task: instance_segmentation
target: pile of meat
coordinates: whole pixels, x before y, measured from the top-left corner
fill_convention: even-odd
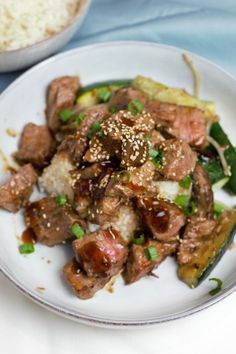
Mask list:
[[[122,273],[127,285],[151,274],[167,256],[175,255],[179,264],[187,262],[202,240],[210,237],[216,222],[213,218],[213,196],[211,186],[207,175],[197,160],[197,149],[204,145],[206,137],[206,125],[203,112],[197,109],[154,101],[149,101],[143,93],[130,87],[122,88],[113,93],[109,101],[85,109],[74,102],[80,85],[78,77],[59,77],[52,82],[47,91],[46,125],[40,126],[30,122],[24,127],[15,157],[21,167],[0,189],[0,206],[12,212],[16,212],[21,208],[25,207],[25,222],[38,240],[50,247],[71,240],[75,257],[63,267],[66,279],[78,297],[85,299],[92,297],[96,291],[102,288],[116,275]],[[168,181],[179,182],[187,176],[191,176],[192,185],[192,198],[197,206],[194,215],[187,217],[182,209],[170,200],[161,198],[157,186],[159,181]],[[48,196],[34,202],[28,202],[36,181]],[[142,110],[134,113],[127,108],[132,99],[142,105]],[[68,108],[73,113],[72,118],[65,122],[60,119],[60,112]],[[76,238],[72,228],[76,223],[84,232],[83,236]],[[67,202],[62,204],[57,202],[56,196],[67,196]],[[96,231],[90,232],[92,223],[97,225]],[[79,123],[75,118],[82,112]]]

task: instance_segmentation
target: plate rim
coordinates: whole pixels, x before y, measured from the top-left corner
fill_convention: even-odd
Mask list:
[[[82,314],[72,310],[67,310],[59,306],[53,304],[49,301],[45,300],[42,296],[36,294],[22,284],[12,275],[4,265],[0,263],[0,272],[19,290],[27,297],[43,307],[57,314],[78,322],[89,325],[110,328],[132,328],[145,327],[183,318],[199,312],[217,303],[233,293],[236,289],[236,283],[231,285],[228,289],[222,292],[217,296],[211,298],[204,303],[190,309],[173,314],[161,316],[157,318],[142,320],[119,320],[105,319]],[[148,41],[129,41],[110,41],[87,45],[75,48],[53,56],[45,60],[29,69],[10,84],[0,95],[0,105],[5,96],[13,89],[19,85],[33,73],[39,71],[52,62],[63,59],[76,53],[90,51],[99,48],[125,46],[135,46],[139,45],[143,47],[146,46],[169,50],[170,52],[185,53],[183,52],[190,54],[192,58],[196,58],[202,62],[212,66],[230,79],[236,82],[236,77],[217,64],[208,59],[188,50],[175,46]]]

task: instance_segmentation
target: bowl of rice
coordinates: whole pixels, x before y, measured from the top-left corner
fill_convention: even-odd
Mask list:
[[[91,3],[91,0],[4,0],[0,6],[0,72],[7,72],[19,70],[30,66],[55,53],[69,41],[81,25]]]

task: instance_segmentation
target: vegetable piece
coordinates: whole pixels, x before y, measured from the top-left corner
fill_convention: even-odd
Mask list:
[[[145,249],[145,254],[148,260],[155,261],[158,257],[157,251],[155,247],[154,246],[150,246]]]
[[[19,250],[20,254],[29,254],[34,252],[35,251],[34,246],[32,243],[25,243],[19,246]]]
[[[192,201],[190,199],[190,195],[180,194],[175,198],[174,203],[180,208],[181,208],[187,217],[191,217],[195,213],[197,209],[196,204]]]
[[[131,113],[133,115],[137,115],[137,114],[142,112],[143,108],[143,106],[141,102],[137,99],[135,99],[131,100],[128,104],[128,109]]]
[[[60,120],[64,122],[66,122],[73,116],[73,112],[69,109],[66,109],[62,110],[59,114]]]
[[[189,189],[189,188],[191,185],[191,177],[189,176],[184,177],[179,183],[179,186],[185,189]]]
[[[145,238],[144,234],[142,234],[136,233],[135,235],[134,233],[133,239],[133,243],[137,245],[141,245],[145,243]]]
[[[79,125],[80,125],[82,121],[83,121],[85,117],[85,113],[84,112],[80,112],[79,114],[75,119],[76,123]]]
[[[88,138],[91,139],[92,139],[92,138],[95,134],[101,130],[101,126],[99,122],[95,122],[91,125],[90,132],[88,134]]]
[[[210,295],[213,296],[220,292],[222,288],[223,283],[221,279],[217,278],[210,278],[209,281],[215,281],[216,283],[216,287],[210,291],[209,292]]]
[[[149,154],[151,162],[152,162],[156,169],[160,168],[161,165],[162,167],[164,160],[164,154],[162,150],[160,149],[156,150],[152,148],[149,150]]]
[[[219,223],[214,232],[211,242],[208,243],[202,242],[197,251],[193,255],[191,259],[188,263],[180,265],[178,271],[178,276],[188,285],[192,288],[197,287],[211,272],[220,260],[228,248],[228,247],[233,240],[236,230],[236,210],[231,209],[223,212],[219,218]]]
[[[225,177],[221,179],[217,182],[212,185],[212,188],[214,192],[222,188],[226,185],[229,180],[229,177]]]
[[[132,86],[137,89],[141,90],[143,92],[147,95],[149,99],[157,100],[161,102],[173,103],[174,104],[198,108],[204,111],[206,117],[215,116],[215,106],[213,102],[209,102],[200,100],[189,94],[184,90],[176,88],[171,88],[163,84],[156,82],[151,79],[141,76],[137,76],[132,82]]]
[[[225,209],[225,207],[222,203],[218,202],[215,202],[214,205],[214,214],[217,219],[224,211]]]
[[[78,239],[82,238],[85,234],[84,230],[82,229],[78,223],[74,223],[71,228],[72,233],[75,235],[77,239]]]
[[[68,200],[67,201],[67,197],[62,195],[58,195],[56,198],[56,203],[58,206],[62,206],[66,204]]]
[[[215,159],[209,159],[208,161],[200,160],[199,161],[202,165],[208,174],[208,176],[212,185],[213,186],[219,182],[226,179],[228,180],[230,178],[225,176],[222,166],[219,160]]]
[[[129,86],[131,82],[130,80],[121,80],[117,81],[108,81],[94,84],[86,86],[86,87],[80,90],[76,101],[77,104],[84,108],[90,107],[99,103],[100,102],[107,102],[110,98],[111,94],[121,88],[127,86]]]
[[[229,180],[225,186],[229,191],[235,194],[236,194],[236,151],[234,147],[231,143],[227,136],[218,122],[216,122],[211,125],[210,132],[210,136],[223,148],[225,148],[224,153],[225,158],[231,170],[231,175],[229,179]]]

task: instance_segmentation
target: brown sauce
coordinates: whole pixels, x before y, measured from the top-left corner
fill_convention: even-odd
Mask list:
[[[37,242],[36,236],[35,235],[32,229],[30,228],[26,228],[28,229],[24,230],[21,236],[21,239],[23,243],[33,243],[33,244]]]
[[[158,232],[162,233],[167,231],[169,226],[169,221],[170,217],[168,209],[165,204],[167,204],[165,202],[157,200],[153,198],[145,198],[143,201],[143,209],[144,219],[146,219],[151,226]]]
[[[110,263],[109,259],[104,255],[104,251],[100,250],[96,244],[95,242],[89,242],[82,247],[80,251],[80,256],[83,260],[83,261],[87,262],[91,265],[93,269],[96,269],[96,272],[100,273],[104,273],[105,272],[109,269]]]
[[[128,125],[126,126],[133,127],[135,125],[135,121],[125,117],[122,117],[121,119],[123,124]]]

